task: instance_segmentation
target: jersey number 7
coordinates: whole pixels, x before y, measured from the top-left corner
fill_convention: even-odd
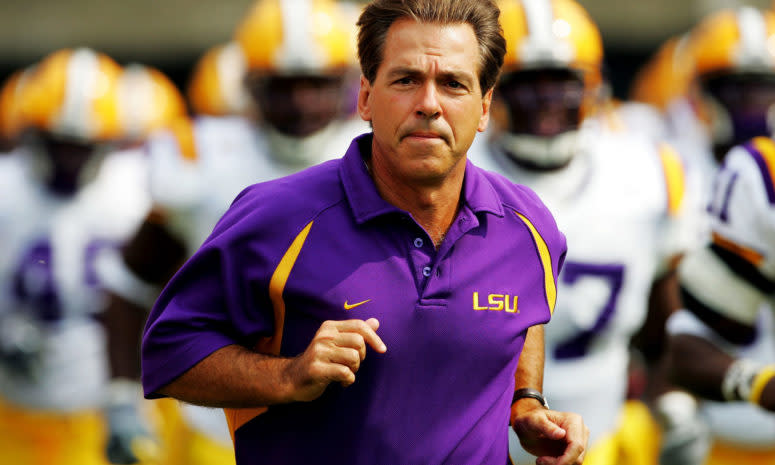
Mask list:
[[[559,359],[569,359],[582,357],[587,353],[589,346],[595,335],[603,330],[610,322],[615,311],[618,296],[624,281],[624,266],[617,264],[592,264],[566,261],[561,276],[562,282],[569,285],[573,284],[582,277],[594,277],[605,280],[609,287],[610,293],[594,324],[589,328],[580,332],[575,336],[564,342],[558,344],[554,350],[554,358]]]

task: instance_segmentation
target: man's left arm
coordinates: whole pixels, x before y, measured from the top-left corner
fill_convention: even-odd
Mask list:
[[[541,324],[529,328],[515,376],[515,397],[511,406],[510,423],[520,440],[521,445],[525,450],[538,457],[536,463],[540,465],[580,465],[583,461],[588,440],[589,431],[579,414],[552,410],[534,394],[542,392],[544,360],[544,329]]]

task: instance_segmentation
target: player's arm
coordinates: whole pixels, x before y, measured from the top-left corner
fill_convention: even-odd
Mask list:
[[[697,203],[696,186],[688,178],[679,155],[673,147],[665,143],[658,143],[656,147],[662,170],[664,185],[665,205],[659,250],[659,265],[649,293],[646,318],[638,333],[633,337],[632,346],[642,355],[649,373],[660,373],[659,364],[663,354],[666,339],[665,324],[670,315],[681,307],[676,268],[685,251],[694,246],[697,224],[694,211],[699,209]],[[660,391],[666,389],[662,381],[647,387],[647,397],[652,397]],[[663,379],[664,377],[646,376],[649,381]]]
[[[696,246],[698,232],[699,192],[696,178],[692,178],[685,172],[679,155],[669,144],[659,144],[658,148],[665,182],[666,206],[663,226],[660,235],[660,263],[649,293],[646,317],[642,326],[631,342],[633,348],[640,356],[632,359],[642,363],[644,385],[629,384],[640,391],[630,392],[631,397],[645,402],[651,410],[661,429],[662,438],[659,450],[659,462],[663,465],[684,465],[701,464],[705,462],[710,444],[710,432],[704,419],[700,416],[696,398],[670,381],[665,348],[667,340],[666,324],[669,317],[681,308],[680,290],[676,271],[678,264],[685,253]]]
[[[123,247],[116,263],[105,267],[102,275],[108,283],[109,295],[108,305],[103,315],[103,321],[107,334],[109,358],[111,370],[111,377],[139,381],[140,377],[140,336],[150,308],[158,293],[185,260],[185,246],[167,228],[164,216],[156,210],[149,214],[135,234]]]
[[[653,405],[660,395],[676,388],[669,383],[664,355],[667,336],[665,329],[668,318],[681,307],[680,293],[676,269],[684,253],[695,245],[698,226],[696,211],[700,211],[696,180],[687,175],[679,154],[671,145],[661,142],[655,145],[657,157],[661,164],[665,198],[663,215],[659,233],[660,239],[658,251],[659,263],[648,296],[646,317],[643,324],[631,341],[631,347],[641,356],[637,359],[644,363],[638,368],[644,370],[645,385],[637,387],[644,392],[633,392],[629,394],[638,397]]]
[[[738,348],[752,342],[756,335],[756,315],[767,297],[732,269],[745,266],[718,248],[712,245],[692,254],[682,266],[681,284],[684,308],[670,320],[669,358],[671,378],[678,384],[699,396],[718,401],[751,401],[771,410],[775,410],[775,383],[771,381],[775,371],[751,360],[737,359],[735,354]],[[719,254],[738,263],[731,266]]]
[[[154,211],[145,220],[133,237],[118,251],[111,250],[98,260],[98,271],[108,293],[108,303],[101,316],[106,334],[111,382],[109,386],[104,410],[107,426],[106,455],[111,463],[133,463],[154,457],[155,440],[138,409],[143,394],[140,385],[140,343],[142,331],[149,311],[160,290],[183,261],[184,249],[181,243],[166,230],[163,217]]]
[[[645,368],[645,389],[640,397],[648,404],[662,430],[662,439],[659,452],[659,462],[663,465],[679,465],[701,464],[705,462],[711,441],[710,432],[705,420],[701,417],[696,398],[671,381],[666,351],[667,335],[665,328],[667,320],[672,314],[679,310],[681,305],[679,285],[676,271],[671,267],[669,271],[655,281],[652,286],[648,304],[649,309],[645,323],[633,341],[634,346],[642,356]]]
[[[678,279],[675,270],[670,270],[654,282],[649,295],[647,315],[643,325],[632,341],[633,348],[641,354],[648,374],[645,394],[646,398],[654,399],[661,393],[670,389],[665,368],[664,359],[665,347],[667,340],[665,329],[667,318],[681,307]]]

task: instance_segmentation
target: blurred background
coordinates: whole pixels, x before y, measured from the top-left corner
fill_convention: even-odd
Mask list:
[[[251,0],[0,0],[0,79],[4,79],[14,70],[36,61],[52,51],[65,47],[88,46],[108,54],[123,64],[134,61],[154,66],[165,72],[180,86],[184,86],[195,60],[209,47],[228,40],[234,27],[250,7]],[[580,0],[581,4],[588,10],[600,27],[606,51],[606,65],[617,96],[625,96],[633,73],[664,39],[689,29],[701,17],[719,8],[747,5],[763,8],[771,6],[772,0]]]

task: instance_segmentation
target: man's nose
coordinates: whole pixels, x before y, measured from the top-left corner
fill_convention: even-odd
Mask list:
[[[418,98],[415,113],[417,116],[427,119],[437,119],[441,114],[442,110],[437,85],[433,82],[426,82],[418,91]]]

